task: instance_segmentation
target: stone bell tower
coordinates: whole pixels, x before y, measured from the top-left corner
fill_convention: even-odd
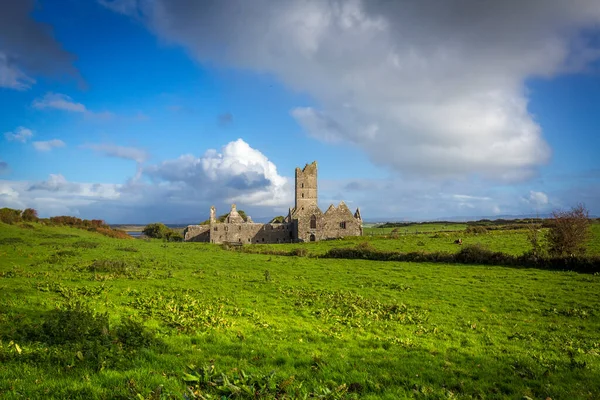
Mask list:
[[[295,208],[296,212],[304,210],[305,207],[307,210],[313,206],[317,206],[318,202],[317,195],[317,163],[315,160],[312,164],[308,164],[302,169],[296,167],[295,174]]]

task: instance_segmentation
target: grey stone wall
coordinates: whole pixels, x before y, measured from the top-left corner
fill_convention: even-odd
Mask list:
[[[307,207],[303,210],[297,210],[292,216],[297,228],[295,234],[295,239],[299,241],[317,241],[348,236],[362,236],[362,221],[359,215],[357,218],[342,201],[338,207],[331,205],[324,214],[317,206]]]
[[[266,224],[241,222],[242,223],[221,223],[211,224],[210,231],[210,243],[240,243],[244,244],[259,243],[290,243],[293,239],[292,230],[293,224]]]
[[[190,225],[185,229],[184,234],[184,241],[206,242],[210,242],[210,225]]]
[[[332,204],[324,214],[323,225],[320,238],[322,239],[337,238],[348,236],[362,236],[362,220],[356,218],[344,202],[341,202],[337,208]]]

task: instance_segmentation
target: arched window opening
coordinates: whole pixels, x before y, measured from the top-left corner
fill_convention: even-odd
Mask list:
[[[311,234],[310,236],[310,240],[311,242],[315,242],[316,239],[314,234]]]
[[[316,216],[314,215],[312,215],[310,221],[310,228],[312,229],[316,229]]]

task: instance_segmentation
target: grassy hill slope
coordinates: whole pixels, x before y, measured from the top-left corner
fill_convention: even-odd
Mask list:
[[[274,256],[227,251],[210,244],[113,239],[81,230],[34,225],[29,229],[0,223],[0,398],[184,398],[298,398],[517,398],[600,399],[600,311],[600,275],[512,268],[419,263],[379,262]],[[427,236],[371,239],[377,244],[412,247],[414,251],[437,243]],[[507,238],[496,233],[484,236],[491,246],[506,247]],[[345,241],[304,244],[310,253]],[[598,249],[597,236],[590,248]]]

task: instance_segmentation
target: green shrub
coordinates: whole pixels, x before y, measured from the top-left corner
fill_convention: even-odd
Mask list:
[[[131,318],[120,321],[122,323],[116,327],[115,332],[117,338],[124,348],[132,350],[133,349],[148,347],[155,343],[155,339],[152,333],[146,330],[141,322]]]
[[[488,231],[486,227],[477,225],[470,225],[465,229],[465,233],[470,234],[487,234]]]
[[[77,302],[73,305],[69,305],[62,309],[57,309],[50,312],[43,323],[41,329],[43,341],[49,344],[64,344],[74,342],[99,342],[104,345],[108,345],[111,341],[108,333],[109,325],[108,313],[96,313],[90,309],[81,302]]]
[[[0,221],[5,223],[8,224],[13,224],[19,222],[21,222],[21,210],[6,208],[1,208],[0,211]]]
[[[305,257],[308,253],[307,249],[303,248],[296,248],[292,250],[289,253],[290,256],[294,256]]]
[[[173,230],[169,230],[165,235],[164,237],[167,241],[172,242],[182,242],[184,238],[183,237],[179,232]]]
[[[142,233],[147,236],[151,238],[155,238],[160,239],[164,238],[165,234],[169,231],[168,227],[161,223],[153,223],[144,227]]]
[[[88,249],[92,249],[97,248],[100,244],[96,242],[93,242],[82,240],[74,242],[70,245],[75,248]]]
[[[6,237],[8,238],[4,238],[0,239],[0,245],[13,245],[17,244],[24,243],[23,239],[22,239],[18,237]]]
[[[358,246],[353,248],[337,248],[331,249],[320,257],[327,258],[350,259],[365,259],[377,261],[433,262],[471,264],[498,265],[521,267],[531,267],[554,270],[568,270],[589,273],[600,272],[600,256],[578,256],[544,257],[534,256],[529,252],[517,257],[509,254],[491,251],[480,245],[464,246],[458,253],[434,252],[412,252],[408,253],[379,251],[372,249],[362,249]]]
[[[167,241],[178,242],[183,241],[183,237],[180,233],[169,228],[165,225],[161,223],[155,223],[147,225],[143,230],[142,233],[148,237],[158,239],[166,239]]]

